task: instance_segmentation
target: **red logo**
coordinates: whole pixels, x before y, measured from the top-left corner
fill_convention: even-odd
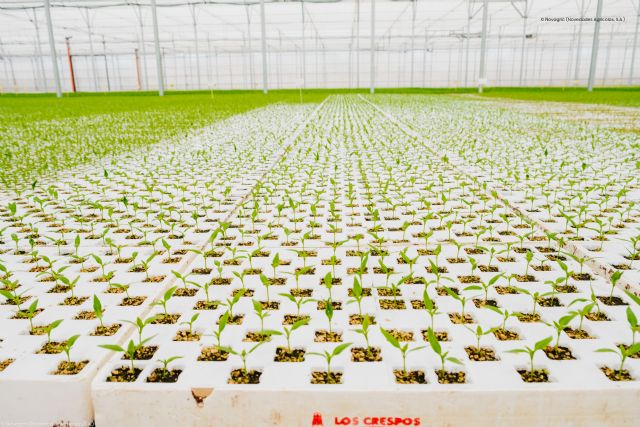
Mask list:
[[[322,416],[319,412],[315,412],[313,415],[312,422],[312,427],[322,427],[324,426]]]

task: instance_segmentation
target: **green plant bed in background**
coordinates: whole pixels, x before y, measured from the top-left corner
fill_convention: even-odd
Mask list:
[[[0,95],[0,179],[5,187],[24,186],[43,176],[78,165],[168,139],[184,137],[187,133],[234,114],[278,102],[300,102],[300,94],[295,91],[279,92],[265,95],[260,92],[238,91],[234,92],[212,92],[170,93],[160,98],[154,93],[81,94],[67,95],[61,100],[50,94],[26,95]],[[303,102],[318,102],[325,98],[328,92],[304,93]]]
[[[320,102],[330,94],[343,93],[369,93],[367,88],[355,89],[339,89],[275,90],[266,95],[259,91],[183,91],[167,92],[164,97],[158,97],[156,92],[84,93],[64,94],[63,99],[58,99],[52,94],[0,94],[0,180],[5,187],[23,187],[44,176],[82,164],[171,138],[181,138],[192,131],[229,116],[274,103]],[[597,89],[590,93],[583,88],[487,88],[481,97],[488,99],[504,98],[529,101],[553,101],[640,107],[640,87]],[[379,88],[375,93],[412,94],[477,94],[476,88]]]
[[[600,104],[629,107],[640,107],[640,87],[603,88],[596,89],[592,92],[588,92],[583,88],[545,88],[488,88],[481,96],[487,98],[504,98],[527,101],[539,101],[568,102],[594,104]]]

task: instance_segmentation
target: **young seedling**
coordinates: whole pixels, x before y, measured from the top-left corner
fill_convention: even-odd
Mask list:
[[[347,305],[348,304],[356,302],[358,309],[358,318],[362,320],[362,309],[361,305],[364,298],[364,292],[359,280],[354,276],[352,291],[353,298],[347,301]]]
[[[104,310],[101,302],[97,295],[94,294],[93,299],[93,311],[95,315],[95,316],[99,321],[99,326],[100,328],[104,328],[103,319],[104,314]]]
[[[174,294],[178,286],[175,286],[170,288],[163,294],[162,298],[154,301],[151,305],[157,305],[162,307],[163,311],[155,320],[162,321],[172,320],[167,310],[167,304]]]
[[[187,338],[194,337],[199,338],[200,334],[194,332],[193,326],[199,317],[200,313],[196,313],[191,316],[190,321],[180,322],[180,325],[186,325],[188,326],[188,330],[184,331],[180,331],[178,332],[179,336],[185,337]]]
[[[269,341],[271,335],[282,335],[279,331],[272,330],[268,330],[264,328],[264,319],[270,315],[261,302],[257,300],[252,300],[255,315],[260,319],[260,329],[258,333],[250,333],[253,339],[257,341]]]
[[[410,348],[409,343],[401,344],[398,339],[382,327],[380,327],[380,331],[388,342],[400,352],[402,359],[402,371],[394,371],[396,382],[401,383],[424,383],[424,372],[418,371],[414,371],[408,372],[406,368],[406,359],[408,354],[425,348],[425,346],[419,346]]]
[[[280,293],[279,295],[284,297],[288,299],[290,301],[295,304],[296,308],[296,318],[300,318],[301,317],[300,312],[302,305],[313,302],[313,299],[309,298],[299,297],[297,297],[290,293]]]
[[[175,356],[164,359],[159,359],[158,362],[160,362],[162,366],[161,368],[157,368],[148,376],[147,382],[151,382],[170,383],[176,382],[179,376],[182,371],[177,369],[169,370],[168,365],[176,360],[183,358],[183,356]]]
[[[360,329],[354,329],[353,331],[362,335],[365,339],[366,347],[364,348],[353,348],[352,353],[354,361],[381,361],[380,350],[379,348],[374,348],[370,345],[369,338],[369,330],[371,323],[369,315],[364,315],[362,320]]]
[[[30,330],[29,328],[29,330],[32,335],[34,331],[33,319],[38,312],[38,306],[39,300],[36,299],[31,303],[26,312],[25,315],[29,321]]]
[[[561,347],[559,344],[561,334],[564,330],[568,328],[572,319],[576,316],[575,312],[571,312],[570,314],[563,316],[557,321],[553,321],[551,325],[555,330],[556,334],[556,338],[555,343],[552,348],[545,348],[544,350],[548,357],[555,360],[567,360],[574,359],[569,349],[565,347]]]
[[[465,328],[475,335],[476,341],[476,347],[471,346],[464,348],[471,360],[480,361],[492,361],[497,360],[493,349],[481,347],[480,341],[483,336],[493,333],[495,330],[495,328],[483,329],[481,325],[477,325],[475,329],[465,326]]]
[[[503,275],[503,273],[498,273],[500,274],[494,275],[487,283],[482,279],[479,285],[470,285],[463,289],[466,291],[477,290],[483,292],[483,298],[481,306],[492,305],[489,304],[488,295],[489,290]]]
[[[79,333],[78,335],[74,335],[68,338],[61,346],[62,349],[66,355],[68,364],[71,365],[72,361],[71,363],[70,353],[77,340],[80,336]]]
[[[615,300],[613,296],[614,291],[616,287],[617,282],[622,278],[623,272],[619,270],[616,270],[610,277],[611,286],[611,290],[608,299],[607,304],[615,304]]]
[[[548,382],[548,373],[545,369],[537,370],[534,369],[534,360],[535,354],[549,346],[554,337],[550,336],[535,343],[533,348],[526,346],[524,348],[520,348],[508,350],[505,352],[517,354],[520,353],[528,355],[530,361],[529,370],[518,370],[524,382]]]
[[[489,305],[485,305],[484,307],[493,311],[502,316],[502,323],[497,327],[493,327],[493,332],[496,337],[500,340],[515,340],[519,339],[518,333],[510,330],[506,329],[506,323],[510,317],[517,317],[517,314],[509,311],[505,309],[501,310],[500,308]]]
[[[233,315],[233,308],[240,300],[240,299],[244,294],[244,290],[240,289],[234,293],[233,298],[227,298],[221,305],[227,306],[227,311],[229,314],[229,322],[232,323],[239,320]],[[243,317],[240,314],[239,317]]]
[[[141,347],[145,342],[152,338],[151,337],[143,340],[142,335],[143,337],[143,332],[146,327],[157,320],[157,316],[153,316],[143,320],[138,317],[133,321],[129,320],[121,320],[124,322],[128,323],[132,325],[137,329],[138,335],[138,342],[137,347]]]
[[[638,319],[633,310],[629,307],[627,307],[626,312],[626,316],[630,327],[631,337],[631,345],[635,345],[636,335],[638,333],[640,333],[640,323]],[[628,291],[625,291],[628,297],[640,308],[640,298],[634,294]]]
[[[617,370],[612,369],[605,366],[601,368],[604,374],[612,381],[629,381],[633,379],[628,370],[624,369],[624,364],[627,358],[636,354],[640,353],[640,343],[637,343],[627,347],[620,345],[616,349],[608,348],[601,348],[596,350],[596,352],[616,354],[620,359],[620,364]]]
[[[269,289],[272,284],[272,281],[265,275],[261,273],[259,277],[260,277],[261,282],[265,288],[267,300],[266,298],[266,305],[265,303],[267,309],[271,309],[272,308],[272,304],[270,300]]]
[[[280,362],[304,362],[305,349],[292,349],[290,340],[292,333],[299,328],[308,324],[309,320],[308,318],[302,318],[293,323],[291,327],[284,326],[283,329],[287,344],[286,348],[280,347],[276,349],[275,361]]]
[[[452,322],[460,324],[463,323],[472,323],[471,316],[465,313],[465,308],[467,301],[467,297],[459,295],[450,288],[443,286],[448,295],[453,298],[460,303],[461,307],[461,311],[458,313],[451,313],[450,316]]]
[[[185,294],[187,294],[189,290],[189,285],[199,286],[197,282],[187,280],[192,273],[182,274],[177,271],[173,270],[171,270],[172,274],[179,280],[182,282],[183,290]]]
[[[541,299],[551,295],[556,294],[553,292],[541,293],[537,291],[531,292],[524,288],[514,287],[518,292],[529,296],[532,301],[532,313],[518,313],[518,317],[520,321],[537,322],[540,318],[539,314],[536,313],[538,303]]]
[[[247,359],[258,347],[265,342],[259,342],[248,350],[244,349],[239,352],[231,348],[224,349],[233,355],[239,356],[242,362],[242,368],[233,370],[227,383],[234,384],[258,384],[262,372],[254,370],[249,371],[247,368]]]
[[[140,369],[136,368],[134,362],[136,359],[135,355],[139,347],[135,344],[133,340],[130,340],[127,345],[126,349],[118,345],[108,344],[99,345],[99,347],[116,352],[121,352],[128,356],[127,358],[130,362],[130,369],[120,368],[112,372],[111,376],[107,378],[107,381],[112,382],[134,382],[140,372]]]
[[[323,284],[326,289],[327,289],[328,293],[328,299],[332,301],[332,299],[333,277],[330,271],[324,276],[323,280]]]
[[[342,373],[338,372],[332,372],[331,365],[332,360],[343,352],[353,344],[351,343],[343,343],[338,345],[330,352],[325,350],[323,353],[311,352],[309,354],[324,358],[327,364],[327,370],[324,372],[320,372],[316,371],[312,372],[311,384],[340,384],[342,380]]]
[[[435,315],[439,314],[438,309],[434,302],[429,295],[427,286],[423,291],[423,303],[424,305],[430,320],[429,326],[427,330],[431,330],[435,331]]]
[[[466,376],[464,372],[449,372],[445,370],[445,362],[450,362],[455,364],[462,365],[462,362],[458,359],[449,355],[449,351],[443,351],[442,347],[436,337],[433,331],[429,329],[428,334],[428,340],[431,347],[435,354],[439,357],[441,364],[441,369],[435,371],[437,375],[440,383],[464,383]]]

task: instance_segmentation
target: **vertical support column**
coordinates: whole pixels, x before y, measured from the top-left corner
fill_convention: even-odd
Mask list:
[[[95,58],[95,54],[93,46],[92,29],[90,17],[88,8],[84,8],[85,15],[85,21],[87,28],[89,42],[91,61],[91,73],[93,80],[93,88],[96,93],[99,90],[97,72],[97,68]]]
[[[55,43],[50,9],[50,0],[45,0],[45,15],[47,24],[50,52],[53,67],[56,92],[57,97],[62,97],[62,93],[58,63],[55,47]]]
[[[109,71],[108,63],[107,59],[106,44],[105,39],[103,34],[102,39],[103,53],[106,77],[107,87],[108,92],[111,92],[111,87]]]
[[[354,41],[353,38],[351,43],[349,43],[348,60],[348,87],[352,89],[352,77],[353,47]],[[353,34],[353,28],[352,30],[352,36]]]
[[[328,88],[327,81],[326,60],[326,49],[324,44],[322,41],[322,52],[323,72],[323,84],[324,88]]]
[[[301,9],[301,13],[302,35],[302,65],[302,87],[306,89],[306,46],[305,33],[306,35],[305,26],[304,4],[304,0],[300,0]]]
[[[521,44],[520,71],[519,69],[520,74],[519,79],[519,86],[523,86],[524,80],[525,63],[526,51],[526,34],[528,14],[529,9],[528,6],[528,0],[525,0],[524,10],[523,17],[523,28]]]
[[[136,78],[137,90],[140,91],[142,87],[141,84],[141,75],[140,71],[139,50],[137,47],[134,51],[135,66],[136,72]]]
[[[414,56],[415,58],[414,51],[415,45],[414,41],[415,35],[415,24],[417,4],[417,0],[412,0],[412,17],[411,36],[410,49],[411,47],[410,68],[410,87],[414,87]]]
[[[73,93],[76,93],[76,85],[74,68],[73,63],[73,59],[71,54],[70,43],[69,41],[71,37],[66,37],[65,39],[66,45],[68,62],[70,73],[71,88]]]
[[[551,66],[549,74],[549,78],[548,85],[551,86],[553,85],[553,78],[555,67],[555,63],[556,45],[552,43],[552,51]]]
[[[481,93],[483,92],[483,87],[486,83],[486,55],[487,33],[488,9],[488,0],[484,0],[483,8],[482,23],[481,53],[480,62],[479,78],[478,87],[478,92]]]
[[[264,0],[260,0],[261,26],[261,43],[262,59],[263,89],[263,93],[268,94],[268,75],[267,68],[266,35],[266,30],[265,11]]]
[[[498,42],[497,49],[498,53],[497,64],[497,77],[496,79],[497,85],[502,86],[502,62],[503,56],[501,44],[503,26],[502,28],[501,26],[499,31],[498,38]]]
[[[576,53],[576,60],[574,78],[575,81],[578,81],[579,77],[581,58],[581,50],[582,46],[581,44],[582,32],[582,28],[583,24],[582,19],[579,22],[578,36],[577,40]],[[580,18],[584,18],[585,8],[584,0],[581,0]]]
[[[468,4],[467,5],[467,18],[466,41],[465,64],[465,69],[464,86],[468,88],[469,64],[470,39],[470,31],[471,17],[472,19],[471,12],[471,0],[467,0]]]
[[[359,52],[360,54],[360,0],[356,0],[356,28],[355,45],[356,43],[355,52],[356,76],[356,88],[360,88],[360,57]]]
[[[144,80],[142,82],[145,89],[148,90],[149,88],[149,83],[147,62],[146,47],[145,35],[144,30],[142,10],[140,4],[137,7],[139,25],[140,37],[140,46],[142,57],[142,67]]]
[[[206,69],[207,73],[206,75],[206,79],[208,83],[211,83],[211,42],[210,37],[208,32],[207,35],[207,60],[206,65],[207,65]]]
[[[588,81],[588,85],[587,87],[588,91],[592,91],[594,86],[597,63],[598,49],[599,45],[600,21],[602,14],[603,0],[598,0],[596,14],[596,19],[594,31],[593,42],[592,47],[590,68]]]
[[[422,71],[422,87],[425,87],[426,64],[426,55],[428,48],[428,40],[427,29],[425,26],[425,36],[423,53],[423,57],[422,62],[423,62]]]
[[[191,5],[192,21],[192,25],[195,47],[196,70],[197,84],[197,89],[201,89],[201,83],[200,60],[200,55],[198,37],[197,26],[196,7],[195,3]]]
[[[637,7],[636,22],[634,35],[632,49],[630,68],[629,72],[628,85],[632,85],[634,75],[634,71],[636,56],[637,46],[638,40],[638,36],[640,21],[640,2],[639,0]]]
[[[370,92],[372,95],[375,91],[375,0],[371,0],[371,21],[370,44]]]
[[[157,18],[157,11],[156,0],[151,0],[152,10],[152,15],[154,36],[154,40],[156,63],[157,70],[158,88],[158,92],[159,96],[164,96],[164,81],[162,65],[162,60],[160,51],[159,38],[159,34]]]
[[[245,56],[248,56],[249,64],[249,82],[250,88],[252,91],[255,87],[254,78],[253,55],[252,39],[251,26],[251,18],[249,10],[249,6],[245,1],[245,10],[247,21],[247,39],[248,45],[245,50]]]
[[[606,50],[606,54],[605,65],[602,81],[602,85],[606,87],[609,74],[609,68],[610,62],[611,52],[613,48],[613,38],[615,31],[616,25],[613,25],[610,31],[609,38]]]
[[[215,85],[220,89],[222,85],[221,84],[220,76],[219,71],[220,68],[219,63],[219,56],[218,51],[216,47],[214,47],[214,59],[215,75],[216,81]]]
[[[35,28],[36,34],[37,51],[38,59],[38,64],[40,69],[40,73],[44,84],[44,88],[45,92],[48,92],[48,85],[44,67],[43,56],[41,47],[41,43],[37,13],[35,8],[32,9],[33,15],[33,20]]]

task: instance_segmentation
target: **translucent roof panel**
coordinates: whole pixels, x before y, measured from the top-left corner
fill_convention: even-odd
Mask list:
[[[373,41],[375,84],[381,87],[451,87],[470,86],[478,84],[484,0],[375,0],[374,35],[372,40],[372,2],[367,0],[321,1],[264,1],[266,70],[270,88],[319,87],[368,87],[371,82],[371,58]],[[583,85],[588,75],[594,30],[597,0],[489,0],[487,12],[487,84],[503,86]],[[157,0],[159,43],[166,86],[170,89],[223,88],[261,88],[263,84],[262,58],[261,5],[259,1],[207,1]],[[156,89],[157,82],[151,1],[103,0],[51,0],[52,24],[61,77],[65,90],[70,90],[70,54],[78,91]],[[0,84],[3,91],[52,91],[53,75],[43,1],[2,1],[0,5]],[[639,1],[635,0],[605,0],[602,14],[606,19],[601,24],[596,79],[598,85],[638,84],[637,31]]]

